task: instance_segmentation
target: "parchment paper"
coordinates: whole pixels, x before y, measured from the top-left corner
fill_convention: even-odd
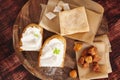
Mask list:
[[[103,15],[104,10],[103,7],[98,4],[97,3],[90,0],[62,0],[65,2],[70,4],[70,8],[72,9],[76,7],[84,6],[86,9],[87,16],[89,25],[90,27],[90,31],[88,32],[78,33],[70,35],[65,35],[65,36],[76,40],[83,41],[88,43],[92,43],[93,41],[99,26]],[[52,12],[54,8],[57,4],[59,0],[49,0],[45,10],[42,18],[39,24],[40,26],[49,31],[59,34],[61,34],[60,31],[59,18],[58,13],[54,13],[58,16],[57,17],[51,20],[50,20],[44,15],[48,12]]]
[[[107,56],[105,52],[106,52],[105,47],[105,46],[104,42],[95,42],[91,45],[95,45],[93,46],[97,47],[99,55],[100,55],[102,59],[101,59],[99,63],[102,68],[102,71],[100,73],[96,73],[90,70],[90,68],[86,68],[86,69],[83,68],[78,65],[78,69],[79,77],[81,80],[87,80],[100,78],[104,78],[108,77],[107,63],[106,59],[107,61]],[[78,52],[76,52],[76,60],[78,61],[79,58],[83,50],[91,46],[90,44],[84,43],[82,49]]]
[[[100,35],[102,36],[97,36],[95,39],[95,41],[100,41],[104,42],[106,46],[106,50],[107,60],[106,59],[108,66],[107,64],[108,73],[111,73],[112,71],[112,70],[110,62],[109,53],[112,52],[111,45],[109,39],[107,35]]]
[[[96,48],[97,47],[99,53],[102,58],[99,63],[99,64],[103,64],[101,65],[103,69],[101,70],[103,70],[102,73],[99,73],[91,72],[90,69],[85,69],[81,68],[78,64],[78,68],[79,78],[83,80],[88,80],[93,79],[104,78],[108,77],[108,73],[112,72],[110,61],[109,56],[109,52],[111,52],[111,46],[107,35],[103,35],[95,37],[95,39],[93,43],[92,46],[93,44]],[[80,56],[83,50],[92,45],[89,45],[91,44],[83,43],[83,45],[82,49],[78,52],[76,52],[76,59],[78,62],[78,59]]]
[[[109,52],[112,52],[111,45],[108,37],[107,34],[103,34],[105,35],[97,36],[96,36],[94,41],[102,41],[106,43],[106,44],[109,48]]]

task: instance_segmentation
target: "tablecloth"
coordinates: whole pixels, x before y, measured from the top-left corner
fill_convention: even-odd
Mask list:
[[[13,39],[12,37],[13,25],[19,12],[24,5],[28,0],[0,0],[0,80],[39,80],[39,79],[30,74],[22,65],[19,60],[15,53],[15,52],[13,48]],[[108,34],[112,47],[112,52],[110,54],[110,60],[112,67],[113,72],[109,74],[109,78],[103,79],[98,79],[101,80],[120,80],[120,0],[93,0],[99,3],[104,7],[105,11],[104,16],[106,16],[108,23],[109,28],[109,32]]]

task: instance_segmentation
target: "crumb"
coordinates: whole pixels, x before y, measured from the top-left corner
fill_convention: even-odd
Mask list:
[[[76,78],[77,76],[77,71],[76,70],[72,70],[72,72],[71,70],[69,74],[71,78]]]
[[[82,44],[78,43],[76,43],[74,47],[75,52],[76,51],[78,51],[82,48]]]

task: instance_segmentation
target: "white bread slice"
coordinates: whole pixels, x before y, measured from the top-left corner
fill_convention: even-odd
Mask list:
[[[38,60],[39,64],[38,62],[39,66],[40,67],[64,67],[64,61],[66,49],[66,42],[65,38],[59,35],[54,35],[50,37],[44,42],[44,43],[40,51],[39,62]],[[56,54],[54,54],[54,51],[56,48],[60,51]]]
[[[77,7],[79,8],[70,9],[72,10],[63,11],[59,13],[60,28],[60,31],[62,35],[67,35],[83,32],[89,32],[89,26],[86,13],[85,7]]]
[[[20,51],[39,51],[42,45],[43,33],[43,28],[38,25],[33,23],[34,24],[30,24],[26,26],[22,33],[20,40]]]

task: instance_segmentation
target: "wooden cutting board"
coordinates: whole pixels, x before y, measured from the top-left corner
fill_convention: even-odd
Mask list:
[[[19,43],[20,37],[24,28],[29,24],[31,23],[35,23],[38,24],[39,22],[41,12],[41,8],[40,3],[47,4],[47,0],[29,0],[23,7],[18,16],[13,27],[13,38],[14,48],[16,52],[16,54],[25,68],[31,73],[35,76],[39,78],[39,79],[46,80],[71,80],[70,76],[69,78],[69,73],[72,69],[76,69],[77,70],[76,60],[75,57],[75,53],[73,49],[74,45],[74,40],[67,38],[66,37],[67,43],[67,48],[65,60],[65,67],[63,68],[42,68],[38,67],[38,58],[39,52],[31,51],[24,51],[20,52],[19,49]],[[101,25],[98,31],[97,35],[99,35],[103,34],[107,32],[107,23],[105,19],[103,18]],[[49,37],[53,35],[55,34],[48,31],[44,30],[43,41]],[[79,80],[78,76],[75,80]]]

